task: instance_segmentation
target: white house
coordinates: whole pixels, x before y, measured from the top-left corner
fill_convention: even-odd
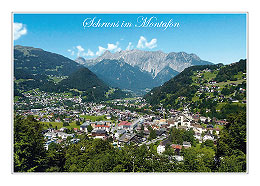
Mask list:
[[[80,126],[80,130],[85,132],[88,133],[87,128],[90,124],[91,123],[87,121],[85,122]]]
[[[162,154],[165,150],[165,146],[161,145],[160,144],[157,148],[157,152],[158,154]]]
[[[183,147],[186,148],[190,148],[191,147],[191,143],[189,142],[184,141],[183,143]]]
[[[200,142],[202,138],[201,136],[201,133],[195,133],[194,137],[196,138],[194,139],[198,139]]]
[[[183,161],[183,156],[176,155],[172,156],[178,161]]]
[[[210,140],[214,140],[214,137],[211,135],[207,135],[209,134],[205,135],[203,138],[203,141]]]

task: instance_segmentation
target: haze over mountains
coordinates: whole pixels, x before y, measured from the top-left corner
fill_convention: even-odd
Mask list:
[[[184,52],[177,52],[165,53],[161,51],[144,51],[135,49],[133,50],[126,50],[113,53],[109,51],[105,51],[102,55],[94,59],[86,60],[81,57],[77,58],[75,61],[87,67],[99,76],[102,80],[107,82],[120,88],[134,90],[132,91],[149,89],[161,85],[175,76],[186,68],[191,66],[198,65],[212,65],[213,63],[206,61],[200,59],[197,55],[193,54],[188,54]]]

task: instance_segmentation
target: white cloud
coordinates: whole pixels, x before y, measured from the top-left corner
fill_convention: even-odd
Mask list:
[[[74,55],[75,52],[73,50],[69,49],[67,51],[72,55]]]
[[[101,54],[107,49],[100,46],[97,48],[99,49],[96,53],[97,56],[101,55]]]
[[[107,44],[108,48],[107,46],[107,50],[112,50],[112,51],[116,49],[117,49],[117,45],[113,44]]]
[[[76,52],[77,52],[77,56],[79,57],[82,56],[86,57],[90,56],[91,57],[95,56],[94,52],[89,49],[88,48],[87,52],[83,52],[86,50],[81,46],[79,45],[75,47],[71,47],[74,49],[69,49],[67,50],[70,54],[71,55],[73,56],[75,53]]]
[[[116,44],[109,43],[107,44],[107,48],[105,48],[101,46],[98,47],[98,52],[97,50],[96,55],[98,55],[98,56],[102,54],[107,50],[114,52],[117,52],[122,50],[119,46],[119,42],[116,42]]]
[[[132,42],[129,42],[128,46],[127,46],[126,50],[130,50],[133,49],[134,45],[133,47]]]
[[[117,52],[118,52],[122,50],[120,47],[115,50]]]
[[[82,46],[78,45],[80,46],[76,46],[76,48],[79,49],[77,50],[81,52],[84,51],[84,47],[83,49]]]
[[[157,47],[157,40],[156,38],[152,39],[149,43],[145,37],[141,36],[138,42],[137,47],[138,48],[144,49],[147,48],[151,49]]]
[[[87,53],[84,53],[84,56],[91,56],[91,57],[95,55],[89,48]]]
[[[13,36],[14,40],[17,40],[18,39],[23,35],[27,34],[27,30],[24,24],[20,23],[13,23]]]
[[[83,50],[85,49],[81,46],[80,45],[76,46],[76,47],[78,51],[77,55],[80,56],[81,52],[85,51]]]

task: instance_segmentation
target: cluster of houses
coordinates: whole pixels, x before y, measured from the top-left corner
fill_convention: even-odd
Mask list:
[[[74,104],[82,103],[81,102],[82,100],[80,96],[74,96],[72,97],[64,93],[49,93],[42,91],[37,90],[33,90],[30,92],[21,93],[23,94],[23,98],[14,103],[14,106],[18,108],[16,109],[19,109],[19,107],[23,107],[32,108],[36,105],[42,107],[58,107],[63,105],[67,102],[71,102]]]
[[[62,129],[56,130],[52,128],[50,128],[44,131],[43,132],[45,140],[46,141],[44,147],[47,151],[48,149],[48,148],[51,143],[55,143],[60,144],[67,140],[67,138],[71,137],[70,138],[70,143],[76,143],[80,140],[76,138],[75,139],[75,134],[70,134],[66,133],[66,129],[67,130],[64,126]]]
[[[106,120],[110,120],[112,116],[120,121],[124,121],[128,120],[131,121],[139,117],[138,113],[127,110],[122,111],[122,110],[109,107],[105,104],[99,103],[88,103],[82,102],[80,96],[70,96],[63,93],[48,93],[34,90],[33,92],[29,93],[24,93],[24,97],[21,97],[18,101],[14,102],[14,107],[17,114],[25,116],[34,115],[36,120],[40,122],[65,122],[70,123],[76,121],[84,122],[84,116],[105,116]],[[124,100],[119,99],[114,101],[114,105],[120,105],[131,106],[135,100]],[[145,104],[141,98],[137,98],[135,106],[142,107],[147,104]],[[75,109],[70,109],[72,104]]]
[[[116,109],[101,103],[82,103],[80,97],[70,97],[58,98],[59,94],[55,95],[42,94],[36,95],[37,99],[33,98],[34,94],[29,94],[26,95],[33,102],[29,104],[35,104],[32,100],[36,101],[42,97],[48,100],[56,99],[57,100],[65,99],[73,102],[75,109],[71,110],[65,105],[57,107],[53,106],[46,106],[42,108],[32,108],[28,110],[17,110],[18,113],[22,115],[34,115],[36,120],[40,121],[51,122],[49,121],[59,122],[86,121],[77,129],[75,129],[75,133],[79,134],[86,134],[90,137],[104,139],[112,138],[114,147],[120,147],[130,143],[134,143],[138,145],[147,144],[150,144],[160,140],[161,142],[157,149],[159,154],[163,153],[168,138],[168,134],[171,127],[181,128],[185,130],[193,129],[195,133],[194,136],[200,142],[208,140],[216,141],[216,137],[219,133],[219,129],[215,128],[211,125],[207,125],[207,127],[202,127],[199,122],[208,123],[213,119],[201,116],[198,114],[191,114],[186,107],[184,111],[170,110],[168,119],[162,119],[161,116],[153,114],[143,114],[142,116],[134,111]],[[79,139],[76,138],[74,134],[67,134],[65,127],[58,130],[52,129],[43,132],[46,140],[45,148],[48,149],[49,144],[54,143],[67,143],[69,136],[69,143],[77,143]],[[136,100],[114,100],[114,105],[133,106],[140,108],[146,105],[141,98]],[[177,154],[183,148],[188,148],[191,146],[190,142],[185,142],[182,144],[170,144]],[[106,119],[102,121],[92,121],[84,119],[84,115],[105,116]],[[226,120],[214,120],[215,124],[226,125]],[[155,132],[156,138],[148,141],[151,132],[151,128]],[[161,108],[158,113],[165,114],[165,109]],[[113,122],[110,120],[112,115],[115,118]],[[62,118],[56,116],[60,115],[66,116]],[[181,159],[181,157],[176,156],[177,159]]]
[[[197,83],[201,85],[197,91],[196,95],[200,96],[203,93],[214,93],[215,95],[217,94],[218,96],[214,98],[214,101],[222,102],[227,99],[231,101],[232,102],[236,103],[240,102],[245,104],[246,102],[247,101],[243,100],[240,101],[231,97],[221,94],[221,89],[217,82],[213,80],[208,81],[207,84],[202,85],[201,82],[205,80],[202,77],[203,73],[207,72],[211,72],[211,70],[209,69],[205,69],[202,71],[197,71],[195,81]],[[242,88],[241,88],[236,92],[240,93],[244,93],[246,90]],[[235,83],[229,83],[225,85],[228,86],[239,86]],[[246,80],[246,77],[243,77],[247,74],[245,73],[243,73],[242,79]],[[209,98],[211,98],[210,94],[208,97]],[[217,70],[219,70],[218,68]]]
[[[130,121],[121,121],[116,124],[111,122],[110,120],[91,122],[93,121],[86,121],[76,130],[77,134],[86,134],[90,137],[95,138],[105,139],[110,138],[113,140],[113,145],[120,148],[126,144],[133,143],[138,145],[147,144],[147,145],[151,143],[148,139],[150,132],[149,128],[155,130],[156,138],[151,142],[161,141],[161,142],[157,149],[158,154],[162,154],[165,150],[167,142],[169,144],[168,136],[168,132],[171,127],[181,128],[187,130],[193,129],[195,133],[193,136],[201,142],[208,140],[216,141],[216,137],[219,133],[219,129],[209,125],[205,128],[198,124],[198,121],[205,122],[211,118],[202,117],[198,114],[190,114],[187,109],[183,112],[171,110],[172,117],[168,119],[164,119],[156,118],[151,119],[151,116],[145,115],[137,119]],[[46,141],[45,148],[48,149],[49,144],[54,143],[61,143],[67,140],[68,137],[70,137],[70,143],[77,143],[80,139],[76,139],[74,134],[66,134],[66,129],[64,127],[58,130],[49,129],[44,132],[44,134]],[[183,160],[179,153],[183,148],[187,148],[191,147],[191,142],[183,142],[183,144],[170,144],[174,150],[176,155],[175,158],[179,161]],[[226,124],[226,121],[217,121],[222,125]]]
[[[155,131],[156,137],[153,142],[158,141],[158,140],[162,141],[157,150],[160,155],[165,149],[165,143],[163,141],[167,140],[169,131],[171,127],[182,128],[180,129],[189,130],[191,129],[195,132],[194,137],[201,143],[207,140],[211,140],[215,142],[219,133],[220,129],[218,128],[214,128],[210,123],[207,127],[203,127],[197,122],[207,123],[212,119],[203,117],[198,114],[190,114],[188,110],[182,111],[177,111],[171,110],[172,117],[168,119],[153,118],[152,120],[150,115],[144,115],[141,117],[132,121],[121,121],[115,124],[110,121],[97,121],[95,122],[87,121],[80,126],[80,131],[86,133],[91,137],[105,139],[109,138],[113,139],[113,144],[118,147],[124,146],[124,144],[134,143],[138,145],[147,144],[151,143],[148,139],[152,128]],[[182,144],[172,144],[172,147],[176,152],[181,150],[183,148],[187,148],[191,147],[190,142],[185,142]],[[226,120],[216,120],[216,124],[224,125],[226,124]],[[91,126],[92,131],[89,131],[89,126]]]

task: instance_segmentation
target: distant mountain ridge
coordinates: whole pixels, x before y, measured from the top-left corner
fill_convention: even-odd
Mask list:
[[[14,69],[22,69],[28,73],[33,74],[40,75],[38,74],[48,75],[67,76],[72,73],[83,67],[83,66],[72,60],[61,55],[54,53],[49,52],[42,49],[24,46],[16,45],[14,48]]]
[[[142,92],[145,90],[153,88],[157,86],[163,85],[164,83],[172,78],[188,67],[196,65],[212,65],[213,63],[206,61],[200,59],[197,55],[193,54],[188,54],[184,52],[177,52],[165,53],[161,51],[144,51],[135,49],[133,50],[126,50],[113,53],[107,50],[100,56],[94,59],[87,60],[79,56],[75,61],[87,67],[96,74],[104,81],[109,84],[120,88],[129,90]]]
[[[103,59],[105,60],[103,60],[92,67],[90,67],[90,70],[98,75],[102,80],[106,82],[112,86],[121,88],[122,89],[129,89],[134,91],[147,88],[153,88],[154,86],[152,82],[153,82],[153,78],[148,73],[144,72],[142,72],[139,68],[133,67],[125,62],[123,59],[117,60]]]
[[[206,61],[200,59],[197,55],[193,54],[188,54],[184,52],[180,52],[176,53],[175,52],[165,53],[161,51],[144,51],[136,49],[132,49],[134,50],[126,50],[113,53],[109,51],[105,51],[102,55],[94,59],[86,60],[85,61],[84,65],[88,67],[93,66],[105,59],[115,59],[117,60],[122,59],[131,66],[140,68],[140,70],[149,72],[152,76],[154,79],[157,75],[157,74],[167,66],[171,68],[176,71],[180,72],[184,70],[186,68],[190,66],[197,65],[212,65],[213,63]]]
[[[34,89],[39,89],[43,91],[50,92],[69,92],[76,95],[81,94],[83,100],[90,101],[99,101],[108,99],[112,98],[114,99],[124,97],[126,94],[119,89],[112,88],[108,86],[105,82],[100,79],[91,71],[87,68],[70,59],[58,54],[53,53],[42,50],[37,48],[20,46],[19,45],[14,47],[14,88],[15,96],[27,91]]]
[[[156,83],[156,86],[159,86],[166,82],[175,76],[179,74],[179,72],[174,70],[168,66],[167,66],[163,68],[157,75],[154,79]]]

